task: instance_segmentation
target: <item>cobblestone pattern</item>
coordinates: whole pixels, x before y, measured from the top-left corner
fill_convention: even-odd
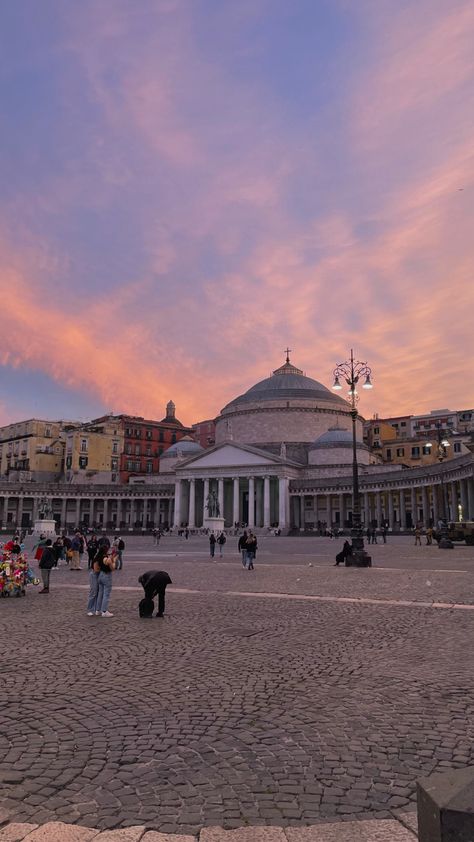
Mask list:
[[[138,593],[115,590],[112,599],[113,620],[85,617],[85,592],[69,589],[55,590],[54,579],[48,596],[30,592],[25,600],[3,600],[1,606],[3,651],[0,732],[8,738],[0,743],[0,780],[3,792],[2,807],[11,821],[41,823],[58,820],[100,830],[142,824],[165,833],[197,833],[203,826],[303,826],[330,819],[391,818],[392,811],[414,807],[414,782],[419,775],[474,763],[474,689],[472,684],[474,612],[435,612],[425,609],[296,602],[220,596],[170,594],[166,619],[138,620]],[[392,590],[402,586],[405,572],[392,575]],[[138,570],[131,565],[121,581],[133,580]],[[214,582],[226,575],[223,567],[215,566]],[[201,571],[201,588],[209,587],[209,575]],[[54,574],[59,579],[78,575],[66,571]],[[350,571],[334,570],[332,576]]]

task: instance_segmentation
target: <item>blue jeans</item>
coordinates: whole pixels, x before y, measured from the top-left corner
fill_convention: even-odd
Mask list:
[[[107,612],[112,588],[112,573],[108,573],[100,572],[98,575],[98,591],[96,607],[96,611]]]
[[[254,556],[255,558],[253,551],[246,551],[246,568],[249,569],[253,569],[254,567],[253,560],[254,562]]]
[[[123,568],[123,552],[122,550],[118,550],[117,554],[116,565],[116,569],[118,570]]]
[[[90,588],[88,602],[87,607],[87,611],[94,611],[94,613],[96,609],[98,590],[99,586],[98,579],[98,574],[91,570],[89,574],[89,580]]]

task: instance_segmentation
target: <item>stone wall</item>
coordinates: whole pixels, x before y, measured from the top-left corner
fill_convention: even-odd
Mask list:
[[[338,424],[344,428],[350,429],[351,419],[349,414],[341,411],[341,407],[329,402],[327,407],[315,407],[314,401],[300,401],[289,401],[289,406],[283,408],[280,402],[268,402],[256,405],[246,404],[245,408],[222,415],[216,421],[216,443],[219,444],[228,439],[230,433],[226,422],[231,421],[232,437],[234,441],[257,446],[274,442],[296,442],[312,442],[330,428]],[[362,421],[357,421],[357,436],[362,440]]]

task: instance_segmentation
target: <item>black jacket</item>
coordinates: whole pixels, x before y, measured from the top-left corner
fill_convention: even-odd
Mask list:
[[[158,593],[164,590],[168,584],[173,584],[169,575],[166,571],[160,571],[152,570],[146,572],[140,576],[138,580],[145,590],[149,589],[153,591],[153,595]]]
[[[52,547],[48,545],[43,551],[39,564],[39,569],[51,569],[55,565],[56,561],[56,556],[54,551]]]

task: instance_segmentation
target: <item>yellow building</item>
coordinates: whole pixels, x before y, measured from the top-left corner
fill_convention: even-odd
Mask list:
[[[413,467],[422,467],[435,464],[439,461],[438,456],[438,441],[436,435],[430,439],[413,437],[401,439],[382,441],[382,455],[383,461]],[[466,443],[468,436],[459,436],[447,438],[448,443],[445,449],[445,454],[443,458],[447,460],[468,454],[470,451]]]
[[[110,483],[119,482],[120,456],[123,449],[123,433],[120,429],[119,423],[113,420],[106,420],[99,424],[86,424],[69,431],[66,436],[65,463],[65,477],[68,482],[75,483]]]
[[[74,426],[74,422],[33,419],[10,424],[0,428],[0,475],[9,479],[23,482],[44,480],[48,481],[60,478],[63,472],[64,460],[64,436],[67,430]]]

